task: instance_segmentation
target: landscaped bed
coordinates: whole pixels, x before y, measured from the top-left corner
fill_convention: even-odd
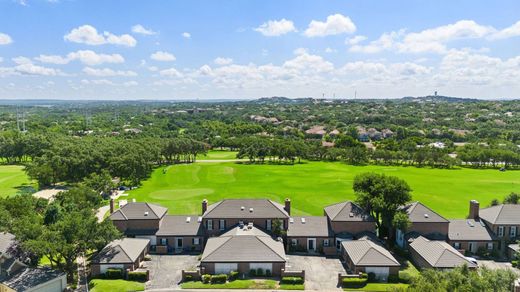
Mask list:
[[[268,289],[291,290],[304,290],[304,280],[300,277],[284,277],[279,281],[272,279],[237,279],[238,273],[233,271],[229,276],[224,274],[218,275],[202,275],[202,281],[188,281],[181,284],[182,289]]]
[[[120,280],[98,279],[94,279],[89,282],[90,291],[95,292],[103,292],[107,291],[116,292],[139,291],[144,291],[145,289],[144,283],[139,283],[139,282]]]
[[[356,288],[344,288],[344,291],[370,291],[375,292],[392,291],[395,289],[404,289],[408,287],[408,284],[398,283],[367,283],[366,285]]]

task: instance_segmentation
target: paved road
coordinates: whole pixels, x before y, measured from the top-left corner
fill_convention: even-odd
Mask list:
[[[98,218],[98,222],[102,222],[104,219],[105,214],[109,211],[110,207],[111,206],[107,205],[99,208],[96,213],[96,217]]]

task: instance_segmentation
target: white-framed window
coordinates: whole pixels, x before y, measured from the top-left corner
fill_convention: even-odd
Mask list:
[[[207,220],[207,229],[209,230],[213,230],[213,222],[210,218],[210,220]]]
[[[488,243],[487,244],[487,249],[489,250],[493,250],[493,244],[494,243],[490,242]]]
[[[298,244],[298,240],[296,239],[291,239],[291,244],[292,246],[296,246]]]
[[[225,221],[224,219],[220,219],[219,222],[219,229],[222,230],[220,231],[225,230],[226,226],[225,228]]]
[[[194,237],[192,241],[193,245],[199,245],[200,243],[199,242],[199,238],[198,237]]]
[[[330,244],[329,239],[324,239],[323,242],[323,246],[325,247],[329,247]]]
[[[515,226],[511,226],[510,229],[510,237],[514,238],[515,236],[516,238],[517,232],[517,227]]]
[[[499,226],[498,229],[498,235],[499,237],[503,237],[504,235],[504,226]]]
[[[243,226],[244,225],[244,221],[242,220],[240,220],[239,223],[239,225]]]
[[[168,244],[168,240],[165,238],[161,238],[160,243],[163,247],[164,246]]]
[[[272,227],[272,221],[269,219],[267,219],[266,222],[266,230],[271,231]]]
[[[461,245],[460,242],[456,242],[453,244],[455,249],[460,249]]]

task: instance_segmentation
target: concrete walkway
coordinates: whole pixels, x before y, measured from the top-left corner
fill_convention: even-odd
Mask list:
[[[96,216],[98,220],[98,222],[102,222],[104,220],[105,216],[105,214],[109,211],[110,207],[111,206],[107,205],[99,208],[96,213]]]

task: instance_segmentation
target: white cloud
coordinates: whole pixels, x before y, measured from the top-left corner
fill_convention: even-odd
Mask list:
[[[284,18],[285,19],[277,20],[270,20],[264,23],[258,27],[254,29],[255,31],[259,32],[265,36],[278,36],[286,34],[290,32],[292,32],[296,31],[296,29],[293,22]]]
[[[349,17],[339,14],[335,14],[328,16],[325,22],[313,20],[310,23],[307,29],[305,30],[304,35],[308,37],[321,37],[330,35],[334,35],[346,33],[352,33],[356,31],[356,26]]]
[[[80,82],[84,85],[113,85],[115,84],[111,81],[106,79],[96,79],[92,80],[82,79]]]
[[[490,39],[494,40],[495,39],[504,39],[512,37],[520,36],[520,21],[519,21],[509,27],[506,28],[501,30],[490,36]]]
[[[150,29],[146,29],[145,27],[140,24],[138,24],[133,26],[132,26],[131,30],[133,33],[145,35],[155,35],[158,33]]]
[[[191,38],[191,34],[188,32],[183,32],[182,34],[182,38],[183,37],[188,39]]]
[[[138,86],[140,84],[136,81],[126,81],[128,82],[124,82],[123,85],[123,86],[130,87],[134,86]]]
[[[67,64],[72,61],[78,60],[84,64],[92,66],[93,65],[97,65],[105,63],[122,63],[126,60],[119,54],[99,54],[93,51],[89,50],[77,50],[79,51],[69,53],[65,57],[57,55],[41,55],[35,59],[43,63],[62,64]]]
[[[337,50],[329,47],[328,46],[325,50],[326,53],[333,53],[337,52]]]
[[[150,55],[150,59],[157,61],[164,61],[162,62],[175,61],[176,59],[176,58],[173,54],[163,51],[158,51]]]
[[[16,57],[12,58],[12,61],[17,64],[20,65],[25,64],[29,64],[33,62],[29,59],[29,58],[21,56]]]
[[[214,63],[217,65],[227,65],[233,63],[233,59],[230,58],[218,57],[215,60],[214,58]]]
[[[85,67],[83,70],[84,73],[91,76],[104,77],[108,77],[121,76],[126,77],[137,76],[137,73],[133,71],[127,71],[115,70],[108,68],[97,69],[89,67]]]
[[[174,68],[168,68],[170,69],[161,70],[159,73],[160,75],[170,77],[183,77],[183,74],[179,72],[179,71]]]
[[[77,28],[72,29],[69,33],[64,36],[64,39],[71,42],[80,43],[90,45],[97,45],[110,44],[126,46],[133,47],[138,43],[131,35],[127,34],[123,34],[118,36],[106,31],[102,34],[98,33],[97,29],[90,25],[84,25]]]
[[[404,30],[396,32],[395,31],[388,33],[384,33],[376,40],[372,41],[366,45],[362,45],[356,44],[350,47],[349,51],[353,52],[366,53],[376,53],[393,48],[398,38],[399,38],[404,34]]]
[[[12,61],[18,65],[11,67],[0,67],[0,76],[19,75],[33,75],[48,76],[65,75],[61,71],[57,69],[44,67],[42,66],[34,65],[30,59],[26,57],[19,56],[19,57],[12,58]]]
[[[199,74],[203,76],[208,76],[212,74],[212,69],[209,65],[205,64],[206,65],[201,66],[198,71],[198,75]]]
[[[0,45],[6,45],[12,43],[12,39],[9,35],[4,33],[0,33]]]
[[[362,35],[357,35],[351,38],[347,38],[345,41],[346,44],[351,45],[356,45],[363,41],[367,39],[367,37]]]

